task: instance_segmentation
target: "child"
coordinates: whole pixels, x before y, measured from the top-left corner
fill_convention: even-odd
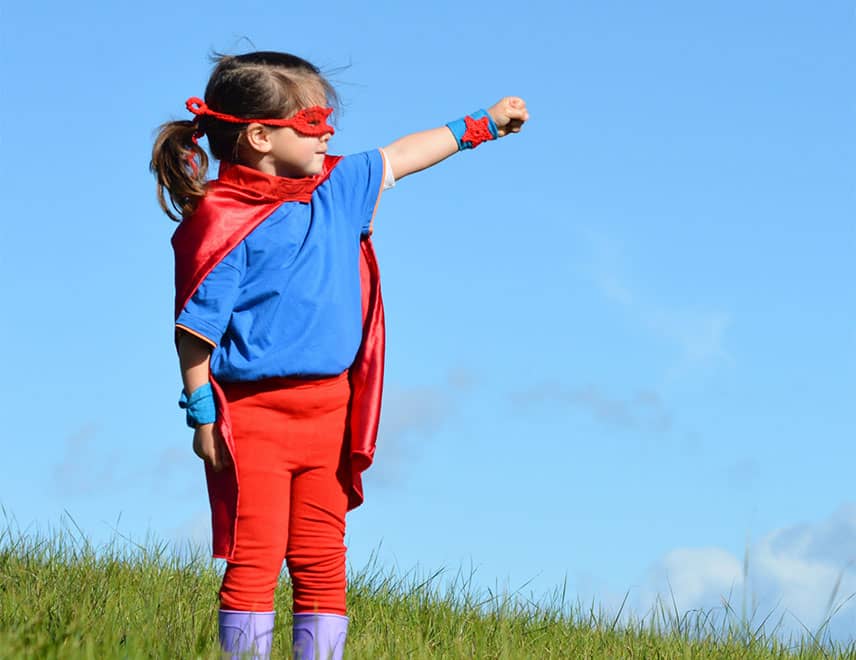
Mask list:
[[[348,624],[345,601],[345,513],[363,502],[360,474],[372,462],[379,415],[383,373],[384,325],[377,267],[369,237],[380,194],[405,176],[434,165],[459,150],[520,130],[529,115],[522,99],[509,96],[490,108],[439,128],[408,135],[383,148],[343,158],[326,153],[334,130],[327,122],[337,96],[316,67],[297,56],[271,51],[219,57],[203,99],[190,98],[186,106],[196,119],[163,124],[154,146],[151,165],[163,211],[180,223],[172,239],[176,258],[176,342],[184,387],[180,403],[194,432],[193,449],[205,464],[213,528],[214,556],[228,560],[219,595],[219,639],[224,652],[269,657],[274,621],[274,592],[284,557],[293,583],[294,658],[341,658]],[[207,157],[197,140],[206,134],[212,155],[221,162],[218,179],[206,182]]]

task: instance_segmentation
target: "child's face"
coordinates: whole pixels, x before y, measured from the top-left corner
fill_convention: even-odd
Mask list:
[[[278,176],[292,177],[297,178],[319,174],[322,170],[328,143],[331,136],[329,132],[321,136],[308,136],[300,134],[290,127],[270,128],[271,156]]]
[[[332,129],[320,135],[307,135],[290,127],[269,127],[269,134],[272,147],[271,154],[277,175],[296,178],[315,175],[322,171],[329,140],[332,135]],[[320,87],[313,100],[313,105],[321,107],[326,106],[326,100]],[[322,125],[326,125],[326,117],[321,121]]]

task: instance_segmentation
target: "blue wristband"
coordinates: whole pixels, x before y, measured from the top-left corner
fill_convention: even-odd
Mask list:
[[[450,129],[458,144],[458,150],[469,149],[476,147],[484,141],[498,138],[497,128],[491,116],[483,109],[477,111],[466,117],[447,123],[446,126]],[[471,119],[470,124],[478,123],[477,128],[482,129],[476,131],[476,135],[467,135],[468,128],[467,123],[467,119]],[[482,127],[484,125],[483,118],[487,118],[487,122],[486,127],[489,133],[485,133]]]
[[[194,428],[201,425],[215,422],[217,418],[216,413],[216,407],[213,395],[213,391],[210,383],[206,383],[193,391],[189,397],[183,389],[179,401],[179,407],[186,410],[186,422],[189,427]]]

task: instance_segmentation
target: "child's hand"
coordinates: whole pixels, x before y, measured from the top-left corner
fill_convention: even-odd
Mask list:
[[[197,456],[202,459],[211,466],[214,471],[218,472],[224,468],[232,465],[228,449],[226,446],[225,441],[215,424],[204,424],[197,427],[194,432],[193,449]]]
[[[503,137],[511,133],[516,133],[520,132],[522,125],[529,119],[529,115],[524,99],[517,97],[505,97],[487,110],[496,125],[498,136]]]

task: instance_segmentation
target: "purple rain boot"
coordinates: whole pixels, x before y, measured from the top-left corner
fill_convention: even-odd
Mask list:
[[[349,619],[345,616],[333,614],[300,613],[294,615],[293,632],[293,660],[342,660]]]
[[[221,647],[224,652],[223,658],[234,660],[252,658],[262,660],[267,660],[270,656],[274,626],[275,612],[254,612],[227,610],[219,609],[219,638]]]

